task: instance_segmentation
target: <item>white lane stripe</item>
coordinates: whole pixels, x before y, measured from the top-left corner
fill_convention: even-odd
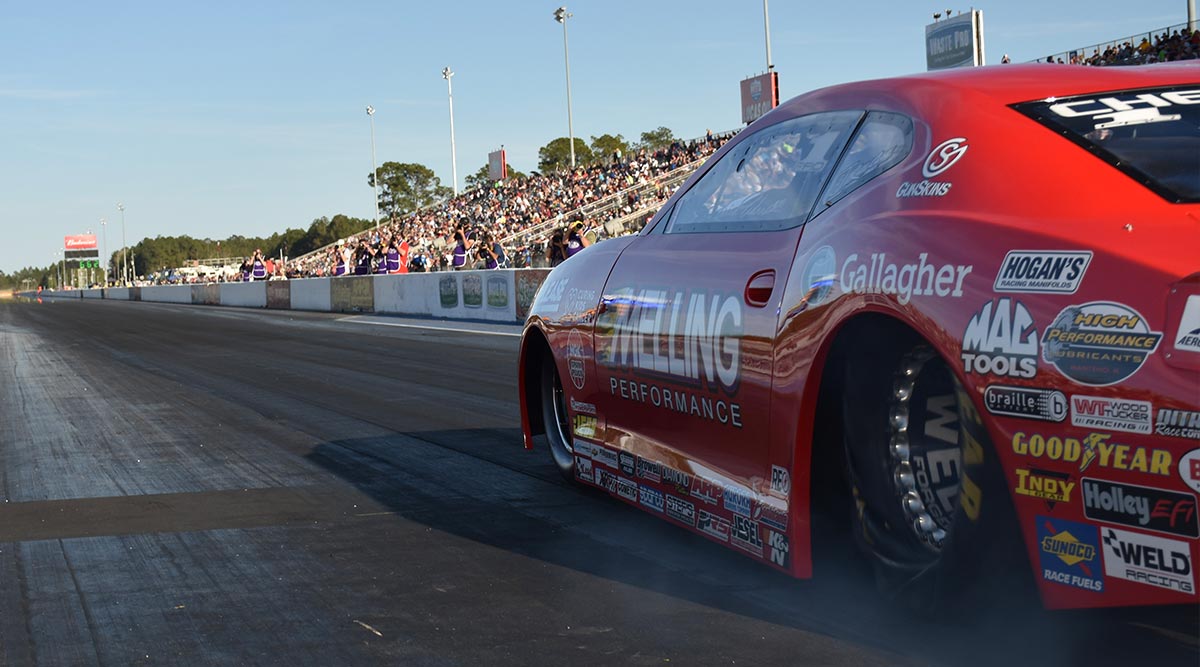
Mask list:
[[[488,335],[515,337],[520,337],[522,333],[502,332],[448,327],[421,325],[399,323],[370,320],[361,320],[354,317],[347,317],[345,318],[340,318],[336,321],[354,323],[405,328],[422,329],[437,331],[455,332]]]

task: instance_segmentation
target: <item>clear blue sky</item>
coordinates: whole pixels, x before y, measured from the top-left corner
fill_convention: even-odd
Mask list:
[[[338,213],[371,218],[370,127],[364,107],[374,105],[378,161],[422,162],[449,185],[451,179],[447,93],[440,69],[452,66],[459,181],[485,164],[487,151],[505,145],[512,165],[525,172],[536,168],[538,147],[567,134],[562,29],[551,17],[557,2],[473,0],[354,2],[156,2],[7,2],[0,23],[0,234],[0,271],[50,263],[65,234],[99,231],[99,218],[108,218],[108,250],[121,245],[119,201],[124,203],[129,242],[157,234],[220,238],[233,234],[265,235]],[[765,70],[762,5],[758,0],[580,0],[568,2],[575,136],[621,133],[629,140],[663,124],[685,138],[739,126],[738,80]],[[924,71],[923,30],[935,11],[962,6],[890,1],[810,2],[775,0],[770,5],[773,55],[784,99],[824,85]],[[1007,0],[983,6],[988,63],[996,63],[1005,52],[1018,62],[1186,21],[1186,0],[1036,2]]]

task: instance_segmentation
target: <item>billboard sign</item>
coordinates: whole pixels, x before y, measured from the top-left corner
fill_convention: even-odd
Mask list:
[[[74,250],[97,249],[97,243],[95,234],[84,234],[82,235],[71,235],[64,237],[64,250]]]
[[[740,82],[742,121],[749,124],[769,111],[779,105],[778,76],[776,72],[772,71],[767,73],[745,79]]]
[[[981,10],[971,10],[970,12],[927,25],[925,29],[927,64],[928,71],[960,67],[979,66],[984,64],[983,18]]]
[[[507,176],[506,154],[503,148],[488,154],[488,177],[492,180],[504,180]]]

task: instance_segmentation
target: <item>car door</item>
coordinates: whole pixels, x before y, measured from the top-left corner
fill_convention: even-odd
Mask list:
[[[595,350],[607,444],[668,467],[681,494],[693,483],[702,495],[714,488],[691,482],[697,475],[726,489],[754,490],[767,476],[773,350],[781,297],[806,217],[862,113],[854,110],[798,116],[763,128],[742,139],[672,204],[672,210],[622,251],[604,287],[595,333]],[[748,499],[732,502],[748,508]]]

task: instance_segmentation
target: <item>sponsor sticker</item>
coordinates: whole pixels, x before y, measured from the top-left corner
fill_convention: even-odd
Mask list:
[[[1145,434],[1151,433],[1151,421],[1152,405],[1146,401],[1077,395],[1072,395],[1071,400],[1071,422],[1073,426],[1091,429],[1100,429]]]
[[[761,558],[763,554],[763,543],[760,536],[758,523],[746,517],[735,514],[732,518],[731,543],[735,546],[756,556]]]
[[[623,477],[617,476],[617,496],[634,503],[638,502],[638,485],[634,482]]]
[[[636,466],[636,458],[632,453],[624,451],[619,452],[619,468],[622,473],[631,477],[635,476]]]
[[[966,137],[955,137],[944,141],[934,148],[924,162],[922,168],[922,175],[926,178],[934,178],[950,168],[965,155],[968,149]]]
[[[1191,439],[1200,439],[1200,412],[1164,408],[1160,408],[1157,413],[1155,425],[1155,433],[1160,435]]]
[[[1107,523],[1114,523],[1152,531],[1193,538],[1200,536],[1197,525],[1196,496],[1161,489],[1088,478],[1083,478],[1082,483],[1082,493],[1085,515],[1090,519]]]
[[[775,493],[784,497],[788,497],[790,493],[790,487],[791,483],[789,471],[785,468],[777,465],[772,465],[771,469],[770,490]]]
[[[586,438],[596,438],[597,417],[584,414],[576,414],[573,418],[573,432],[575,436]]]
[[[1068,400],[1062,391],[1037,388],[991,385],[984,391],[984,401],[986,409],[992,414],[1026,418],[1054,422],[1064,422],[1068,412]]]
[[[689,494],[690,490],[692,475],[675,469],[668,466],[663,466],[662,475],[664,483],[673,486],[675,491],[680,494],[685,496]]]
[[[1018,455],[1069,463],[1078,463],[1080,472],[1087,470],[1091,465],[1119,471],[1147,473],[1166,476],[1170,474],[1173,459],[1170,450],[1160,449],[1110,442],[1111,434],[1103,433],[1092,433],[1082,438],[1047,436],[1019,431],[1013,434],[1012,444],[1013,452]]]
[[[767,526],[774,528],[780,531],[786,531],[788,526],[788,515],[786,511],[782,511],[772,506],[760,503],[755,505],[752,518]]]
[[[639,485],[639,501],[642,505],[660,513],[664,513],[664,494],[660,491],[644,485]]]
[[[577,479],[591,483],[595,483],[592,460],[577,455],[575,457],[575,468]]]
[[[1015,492],[1020,495],[1043,499],[1046,503],[1047,509],[1052,510],[1057,502],[1070,503],[1072,492],[1076,486],[1069,474],[1032,468],[1031,469],[1015,468],[1018,483]]]
[[[1175,349],[1185,351],[1200,352],[1200,295],[1190,295],[1187,299],[1174,345]]]
[[[752,500],[751,496],[738,489],[731,487],[725,487],[723,494],[723,500],[725,509],[748,518],[751,516],[751,510]]]
[[[1045,580],[1096,592],[1104,592],[1104,577],[1100,569],[1098,530],[1096,526],[1067,520],[1041,516],[1037,516],[1037,532],[1042,575]]]
[[[704,510],[700,510],[697,527],[703,532],[723,542],[728,542],[730,535],[731,525],[729,521],[721,517]]]
[[[723,488],[720,484],[698,476],[693,476],[689,494],[693,498],[710,505],[717,505],[723,492]]]
[[[1053,365],[1064,375],[1081,384],[1096,386],[1106,386],[1125,380],[1137,372],[1159,344],[1162,334],[1151,330],[1140,314],[1126,305],[1112,302],[1090,302],[1064,308],[1045,331],[1042,340],[1044,360]]]
[[[675,520],[690,526],[694,527],[696,523],[696,511],[695,506],[691,503],[671,495],[665,495],[665,504],[666,514]]]
[[[986,303],[973,315],[964,331],[961,356],[965,372],[1016,378],[1032,378],[1037,374],[1038,334],[1028,310],[1021,302],[1005,297]]]
[[[785,533],[772,530],[767,530],[767,545],[770,549],[770,561],[777,566],[784,568],[788,567],[789,542]]]
[[[649,460],[639,456],[637,462],[636,476],[650,481],[656,483],[661,483],[662,466],[658,462]]]
[[[1200,449],[1193,449],[1182,457],[1178,466],[1178,474],[1187,486],[1197,492],[1200,492]]]
[[[617,475],[607,470],[601,469],[595,470],[596,479],[596,483],[612,494],[616,494],[618,487],[618,479]]]
[[[1093,256],[1092,251],[1059,251],[1013,250],[1007,253],[997,274],[993,288],[998,292],[1073,294],[1077,291]]]
[[[575,452],[584,454],[595,462],[600,463],[615,469],[618,467],[618,460],[617,453],[603,446],[594,443],[578,440],[573,440],[573,448]]]
[[[885,253],[874,253],[861,259],[859,253],[852,253],[843,262],[839,272],[839,286],[843,293],[858,294],[880,294],[896,296],[899,304],[905,305],[915,296],[962,297],[962,282],[973,269],[973,265],[935,264],[927,263],[928,253],[920,253],[916,262],[900,264]]]
[[[570,407],[573,412],[596,416],[596,406],[592,403],[584,402],[571,398],[570,401]]]
[[[571,380],[576,389],[583,389],[587,378],[586,371],[586,364],[591,355],[589,347],[586,343],[583,336],[578,329],[574,329],[568,334],[567,343],[567,353],[568,369]]]
[[[1195,591],[1189,543],[1107,527],[1103,527],[1102,532],[1105,575],[1191,595]]]
[[[806,291],[801,300],[799,312],[825,303],[829,298],[837,282],[837,263],[835,251],[829,246],[821,246],[809,259],[805,266],[803,283],[806,287]]]

